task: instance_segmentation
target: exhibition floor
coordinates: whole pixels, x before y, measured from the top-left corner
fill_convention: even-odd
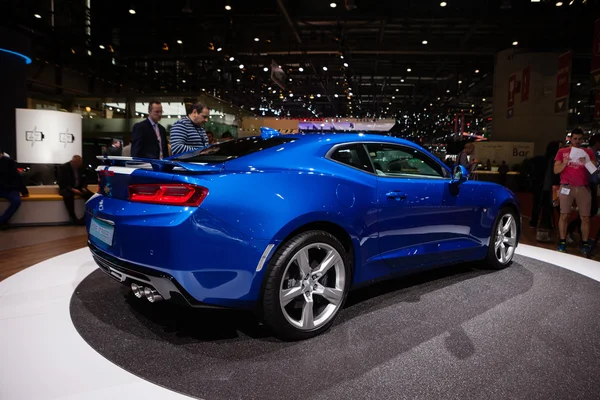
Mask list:
[[[420,274],[407,280],[386,282],[354,293],[331,331],[309,341],[290,343],[278,342],[244,313],[187,310],[161,303],[152,306],[123,295],[121,287],[100,273],[85,246],[85,231],[80,227],[24,228],[0,232],[0,243],[10,231],[14,248],[0,251],[1,269],[19,269],[14,260],[48,258],[0,282],[0,331],[4,340],[0,342],[0,398],[23,399],[188,398],[224,399],[241,398],[383,398],[592,398],[599,392],[600,348],[597,333],[600,328],[600,267],[596,261],[522,244],[512,267],[496,272],[476,270],[466,265]],[[24,233],[33,229],[48,229],[40,240]]]

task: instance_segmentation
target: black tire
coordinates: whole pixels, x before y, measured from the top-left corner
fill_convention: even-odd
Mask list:
[[[283,340],[304,340],[318,335],[329,329],[345,303],[349,289],[351,285],[352,265],[351,259],[338,239],[325,231],[314,230],[301,233],[282,244],[273,256],[265,273],[265,282],[262,301],[262,318],[265,324],[271,329],[275,336]],[[282,304],[283,300],[279,299],[284,290],[311,290],[305,288],[312,285],[305,286],[301,277],[297,280],[289,276],[295,272],[302,274],[301,269],[297,261],[292,261],[302,252],[311,253],[317,256],[323,253],[336,255],[332,250],[337,251],[335,266],[330,268],[325,274],[315,281],[317,286],[336,291],[336,295],[341,297],[338,304],[331,303],[331,308],[327,299],[315,291],[314,303],[310,304],[311,310],[323,308],[335,309],[330,316],[323,320],[322,324],[313,328],[296,327],[290,320],[290,313],[297,312],[298,305],[305,303],[302,307],[300,325],[304,320],[304,308],[308,303],[303,294],[298,295],[286,305]],[[338,272],[344,283],[343,289],[329,287],[326,283],[338,282]],[[317,271],[314,264],[317,260],[307,263],[311,268],[313,273]],[[313,300],[312,291],[307,295]],[[312,246],[320,246],[317,248],[307,250]],[[290,282],[299,283],[294,285],[290,287]],[[313,318],[312,310],[308,319]],[[323,311],[324,315],[329,315]]]
[[[499,212],[494,223],[490,238],[487,255],[484,261],[484,267],[488,269],[499,270],[503,269],[511,265],[518,242],[517,240],[518,236],[519,224],[516,213],[512,208],[504,207]],[[505,227],[510,217],[513,221],[510,226],[508,234],[512,239],[514,236],[514,242],[503,240],[504,244],[504,248],[513,247],[510,251],[506,250],[505,254],[508,255],[507,260],[503,261],[501,255],[500,255],[503,250],[496,247],[500,235],[499,228],[501,224]]]

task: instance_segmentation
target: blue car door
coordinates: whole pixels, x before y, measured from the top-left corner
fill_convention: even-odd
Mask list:
[[[366,147],[375,167],[378,178],[379,225],[379,246],[382,257],[390,267],[401,268],[435,264],[448,261],[445,257],[454,250],[458,239],[463,235],[469,235],[470,223],[456,224],[456,218],[453,214],[456,210],[452,202],[445,201],[450,175],[446,169],[424,152],[409,146],[390,144],[367,144]]]

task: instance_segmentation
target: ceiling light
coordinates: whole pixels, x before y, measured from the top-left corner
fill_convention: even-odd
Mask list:
[[[442,7],[446,7],[447,6],[447,2],[443,1],[440,3],[441,8]]]
[[[225,8],[228,12],[229,11],[233,8],[228,4],[226,6],[225,4]]]
[[[257,37],[255,37],[254,40],[256,42],[258,42],[260,39]]]
[[[42,18],[40,14],[34,14],[34,17],[38,19],[41,19]]]
[[[331,2],[330,5],[331,8],[336,8],[337,6],[338,5],[334,2]]]
[[[243,69],[244,67],[243,63],[242,65],[241,63],[239,66],[240,69]]]
[[[263,70],[264,72],[268,72],[269,71],[268,67],[264,67]]]
[[[486,98],[483,98],[482,101],[485,102],[486,100]]]
[[[129,12],[131,15],[135,15],[136,13],[135,9],[131,8],[130,10],[129,8]]]
[[[476,70],[475,71],[476,74],[480,73],[480,70],[478,69]]]
[[[318,96],[320,99],[321,95],[322,94],[317,94],[317,98]]]
[[[182,83],[186,83],[186,80],[182,80]]]
[[[177,40],[177,41],[178,44],[182,44],[183,43],[182,40]]]
[[[293,93],[291,93],[290,92],[289,97],[294,97]]]
[[[579,82],[578,81],[577,86],[581,86],[581,83]]]
[[[299,72],[303,72],[304,71],[303,67],[299,67],[298,70]]]
[[[518,45],[518,41],[513,41],[512,44],[513,46],[517,46]]]
[[[217,47],[217,52],[223,51],[222,50],[222,49],[220,46],[218,49]]]
[[[559,7],[560,7],[564,4],[563,3],[562,1],[558,1],[557,3],[556,1],[556,6]]]
[[[348,67],[348,63],[344,63],[344,65],[343,63],[344,67]]]
[[[233,56],[229,58],[230,59],[228,60],[233,62],[235,59]]]
[[[459,79],[458,84],[462,84],[462,80],[460,80]]]
[[[236,82],[240,82],[240,81],[239,77],[237,80],[236,78]]]
[[[427,40],[423,40],[422,43],[423,45],[427,45],[428,43],[428,41]]]
[[[105,49],[105,46],[103,45],[99,45],[100,50],[101,49]]]
[[[402,79],[400,80],[402,84],[405,80],[403,79]],[[396,89],[396,91],[399,91],[399,89]]]
[[[323,68],[324,71],[327,71],[328,69],[325,65]]]
[[[338,98],[338,94],[334,94],[334,97],[337,98]]]
[[[413,70],[411,68],[407,68],[407,72],[411,72]]]

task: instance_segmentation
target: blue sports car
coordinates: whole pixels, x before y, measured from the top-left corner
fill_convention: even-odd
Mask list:
[[[112,278],[131,287],[134,296],[154,302],[165,299],[193,307],[253,309],[278,337],[291,340],[310,338],[327,330],[341,310],[351,288],[414,270],[481,259],[488,267],[499,269],[510,265],[521,233],[521,219],[517,199],[509,190],[497,184],[468,180],[464,167],[449,168],[424,149],[408,141],[385,136],[357,134],[316,134],[312,135],[270,135],[237,139],[164,160],[153,160],[110,157],[98,169],[100,184],[98,193],[86,203],[86,222],[91,252],[97,264]]]

